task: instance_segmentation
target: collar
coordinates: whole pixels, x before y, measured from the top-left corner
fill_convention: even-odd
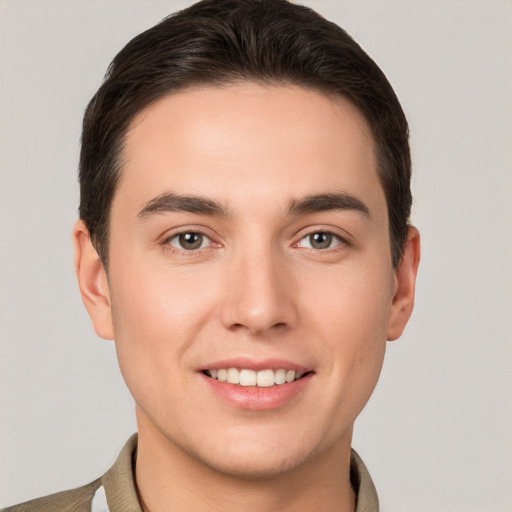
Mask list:
[[[133,470],[137,445],[137,434],[133,434],[123,448],[114,465],[101,477],[101,486],[97,489],[92,502],[91,512],[142,512],[137,495]],[[357,503],[355,512],[379,512],[379,505],[376,490],[366,466],[356,452],[352,449],[351,453],[350,476],[352,485],[356,493]]]

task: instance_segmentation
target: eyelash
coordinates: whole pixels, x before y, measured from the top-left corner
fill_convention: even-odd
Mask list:
[[[220,247],[221,244],[213,241],[211,237],[207,235],[202,231],[190,229],[176,233],[166,238],[162,243],[168,249],[186,256],[192,256],[196,254],[200,251],[209,247]],[[350,246],[349,242],[339,235],[328,230],[316,230],[307,233],[296,242],[291,247],[304,249],[309,252],[323,252],[325,253],[339,250],[343,247]],[[201,239],[199,246],[187,249],[182,246],[174,245],[173,240],[180,244],[180,238],[185,237],[191,235],[198,235]],[[323,235],[328,237],[329,243],[327,247],[320,248],[316,248],[311,245],[311,238],[317,235]],[[305,240],[309,240],[309,246],[304,246],[300,244]],[[336,244],[332,245],[333,241]]]
[[[164,245],[173,250],[187,255],[192,255],[203,249],[215,244],[210,237],[204,233],[200,231],[194,230],[187,230],[174,234],[163,241],[163,245]],[[197,235],[201,237],[201,241],[200,246],[189,249],[172,244],[172,241],[175,240],[179,241],[181,237],[185,237],[188,235]],[[207,245],[203,245],[206,241]],[[216,244],[218,246],[221,244]]]
[[[301,242],[305,240],[309,240],[309,247],[303,247],[305,249],[312,251],[330,252],[330,251],[339,249],[339,246],[345,246],[349,245],[347,241],[339,235],[330,231],[326,230],[317,230],[308,233],[301,238],[298,242],[293,245],[295,247],[301,247]],[[328,247],[318,248],[312,247],[311,242],[312,242],[311,238],[317,235],[322,235],[327,236],[329,242]],[[337,242],[333,246],[332,242]]]

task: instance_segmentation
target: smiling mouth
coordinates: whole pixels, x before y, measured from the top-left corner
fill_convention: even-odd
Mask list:
[[[294,370],[278,369],[267,369],[256,371],[248,369],[228,368],[222,368],[220,369],[214,369],[204,370],[203,374],[220,382],[224,382],[245,387],[270,387],[282,385],[293,382],[302,378],[312,372],[302,373]]]

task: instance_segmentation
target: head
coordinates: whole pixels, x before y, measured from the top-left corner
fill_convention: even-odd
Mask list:
[[[108,269],[109,227],[110,208],[117,186],[122,177],[122,160],[124,139],[131,123],[137,114],[164,96],[198,86],[222,86],[243,81],[271,85],[293,85],[334,97],[342,97],[350,101],[365,119],[371,129],[378,166],[379,178],[386,197],[389,220],[390,246],[393,266],[398,266],[406,238],[412,198],[410,190],[411,162],[408,138],[408,124],[399,102],[389,82],[376,64],[342,28],[326,20],[311,9],[282,0],[206,0],[168,17],[159,24],[136,37],[123,48],[111,63],[104,82],[88,106],[84,117],[80,163],[80,217],[85,223],[104,265]]]
[[[117,55],[85,115],[80,169],[81,189],[80,221],[75,229],[76,267],[84,301],[99,336],[115,340],[121,371],[136,402],[140,439],[163,439],[174,456],[229,475],[267,477],[347,454],[353,423],[372,392],[381,369],[386,341],[400,336],[412,310],[419,247],[417,231],[408,227],[410,163],[406,120],[389,83],[376,65],[343,30],[306,8],[282,1],[218,0],[196,3],[135,38]]]

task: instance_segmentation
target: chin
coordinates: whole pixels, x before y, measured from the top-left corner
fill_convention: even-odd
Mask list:
[[[316,444],[312,441],[313,436],[303,434],[284,432],[275,426],[268,426],[264,428],[243,429],[239,431],[233,429],[220,439],[212,439],[188,453],[205,467],[225,476],[249,480],[263,480],[282,476],[304,466],[327,448]]]
[[[256,447],[252,447],[250,451],[240,453],[240,450],[226,450],[224,454],[220,457],[198,457],[199,461],[210,469],[219,474],[229,477],[245,480],[264,480],[278,477],[286,474],[303,465],[308,457],[303,453],[280,453],[275,451],[269,452],[260,448],[256,454]]]

